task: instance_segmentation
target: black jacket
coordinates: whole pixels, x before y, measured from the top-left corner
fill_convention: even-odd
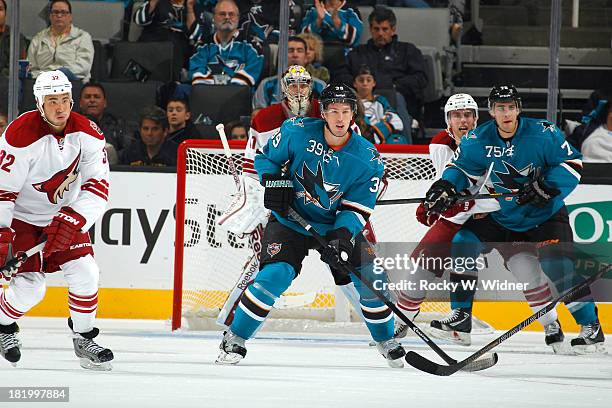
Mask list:
[[[146,147],[137,133],[138,139],[120,153],[119,158],[119,163],[122,164],[134,166],[175,166],[177,161],[176,156],[176,150],[173,143],[168,143],[164,142],[158,154],[152,158],[149,158]]]
[[[392,42],[381,48],[376,47],[371,39],[351,51],[347,57],[348,64],[341,68],[338,73],[338,79],[352,85],[354,77],[359,70],[361,65],[367,65],[373,72],[379,89],[395,89],[403,95],[407,102],[409,112],[416,117],[420,116],[413,111],[415,103],[418,107],[423,104],[424,92],[428,82],[425,61],[420,51],[414,44],[400,41],[394,36]]]

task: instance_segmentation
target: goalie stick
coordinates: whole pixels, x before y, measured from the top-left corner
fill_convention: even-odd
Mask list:
[[[382,301],[388,307],[410,327],[425,343],[445,361],[450,365],[458,363],[447,354],[434,342],[393,303],[386,298],[383,293],[376,289],[371,282],[364,278],[359,271],[350,264],[341,262],[340,266],[344,268],[345,272],[352,273]],[[324,238],[298,213],[290,206],[288,214],[292,218],[305,229],[310,232],[316,241],[322,246],[327,246],[328,244]],[[467,371],[477,371],[487,369],[497,363],[498,358],[495,353],[477,361],[472,360],[470,365],[466,364],[462,367]]]
[[[252,282],[255,278],[259,270],[259,254],[255,248],[261,247],[261,241],[263,234],[263,228],[260,225],[253,233],[249,234],[249,247],[253,249],[253,253],[246,262],[240,275],[221,309],[219,314],[216,320],[217,324],[227,327],[231,325],[237,307],[241,296],[244,291]],[[275,309],[287,309],[307,306],[315,301],[316,293],[311,292],[302,294],[289,296],[283,296],[277,299],[274,305]],[[216,128],[222,143],[224,152],[238,192],[239,194],[241,189],[241,184],[239,175],[233,159],[223,124],[218,124]]]
[[[463,360],[447,366],[438,364],[412,351],[407,352],[405,359],[412,366],[420,370],[434,375],[443,376],[449,376],[465,367],[512,336],[552,310],[558,303],[574,297],[579,292],[601,277],[603,274],[612,269],[612,265],[609,265],[580,284],[571,289],[564,294],[557,297],[550,303],[529,317]],[[495,357],[498,354],[494,353]]]
[[[2,267],[0,267],[0,275],[5,277],[6,280],[9,280],[27,259],[43,250],[46,243],[46,239],[44,241],[27,250],[27,251],[18,253],[17,255],[8,259]]]

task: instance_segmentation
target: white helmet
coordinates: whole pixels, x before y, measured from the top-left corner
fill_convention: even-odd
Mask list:
[[[284,98],[286,98],[290,109],[296,116],[305,116],[308,110],[310,102],[310,96],[312,92],[312,80],[311,76],[305,68],[299,65],[291,65],[284,74],[281,83],[281,87]],[[289,90],[289,86],[294,83],[301,84],[308,84],[308,91],[305,95],[299,92],[293,96]]]
[[[470,94],[460,93],[451,96],[446,103],[444,109],[445,120],[448,127],[450,127],[449,118],[449,112],[457,110],[468,109],[474,110],[475,120],[478,121],[478,105]]]
[[[74,102],[72,100],[72,85],[64,73],[58,70],[50,71],[42,72],[37,78],[34,85],[33,90],[37,105],[37,107],[44,119],[46,120],[44,113],[43,106],[44,100],[46,95],[62,94],[69,93],[71,100],[71,109]]]

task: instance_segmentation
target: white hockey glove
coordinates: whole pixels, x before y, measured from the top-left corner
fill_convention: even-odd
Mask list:
[[[242,176],[239,192],[235,195],[232,201],[217,223],[229,231],[238,235],[248,234],[253,232],[259,224],[266,224],[270,211],[264,208],[264,189],[257,179],[247,176]]]

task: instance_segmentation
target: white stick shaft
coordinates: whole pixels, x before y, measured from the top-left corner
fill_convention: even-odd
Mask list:
[[[234,179],[235,184],[238,190],[240,190],[240,179],[232,157],[231,151],[226,134],[225,135],[224,125],[220,123],[220,124],[216,125],[216,129],[220,137],[223,147],[225,155],[227,159],[230,170]]]

